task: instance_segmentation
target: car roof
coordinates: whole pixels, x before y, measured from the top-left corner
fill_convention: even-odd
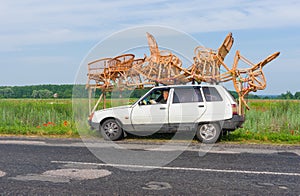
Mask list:
[[[164,89],[162,88],[177,88],[192,87],[210,87],[221,86],[221,85],[205,84],[198,84],[192,85],[194,84],[190,84],[186,85],[173,85],[159,86],[153,87],[157,89],[158,87],[158,89],[160,88]]]

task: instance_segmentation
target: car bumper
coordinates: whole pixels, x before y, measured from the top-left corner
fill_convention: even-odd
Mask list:
[[[238,115],[234,115],[233,118],[229,119],[224,121],[222,128],[222,129],[227,130],[232,130],[232,131],[238,128],[242,127],[243,122],[244,124],[245,118],[246,117]]]
[[[90,119],[88,122],[88,123],[90,127],[91,130],[99,130],[100,126],[100,123],[96,123],[91,121]]]

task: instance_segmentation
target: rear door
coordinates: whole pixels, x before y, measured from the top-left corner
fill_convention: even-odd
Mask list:
[[[222,91],[221,86],[205,86],[201,88],[207,105],[207,110],[204,115],[203,118],[204,121],[221,121],[231,117],[227,115],[232,111],[227,110],[231,109],[231,105],[226,96],[224,96],[224,92]]]
[[[180,126],[185,129],[184,127],[189,126],[194,126],[194,123],[199,121],[202,115],[203,115],[207,108],[200,90],[200,87],[178,87],[174,88],[172,99],[169,108],[169,122],[171,126]]]

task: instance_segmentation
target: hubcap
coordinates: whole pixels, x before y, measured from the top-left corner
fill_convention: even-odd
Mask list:
[[[202,125],[200,128],[200,134],[202,138],[206,140],[210,140],[214,138],[216,134],[216,127],[215,129],[214,125],[210,124],[205,124],[207,125]]]
[[[110,136],[114,136],[118,133],[119,129],[119,126],[114,122],[110,122],[104,125],[106,126],[102,127],[104,128],[104,132],[109,136],[112,137]]]

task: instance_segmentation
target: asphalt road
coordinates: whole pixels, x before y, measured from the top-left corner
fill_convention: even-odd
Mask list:
[[[182,144],[173,144],[166,149],[159,149],[160,145],[156,143],[152,144],[139,142],[121,142],[115,146],[102,141],[91,141],[88,148],[79,140],[11,138],[3,137],[0,141],[0,195],[7,195],[238,195],[300,195],[300,147],[281,147],[246,145],[233,145],[217,144],[206,150],[199,144],[190,145],[186,150],[170,163],[164,164],[157,164],[154,159],[156,155],[149,154],[149,160],[138,155],[153,152],[166,157],[170,154],[177,153],[178,149],[182,149]],[[120,156],[126,154],[128,150],[136,153],[136,165]],[[109,152],[111,157],[115,157],[114,161],[110,162],[99,160],[104,152]],[[146,161],[138,161],[141,157]],[[101,149],[97,155],[97,149]]]

